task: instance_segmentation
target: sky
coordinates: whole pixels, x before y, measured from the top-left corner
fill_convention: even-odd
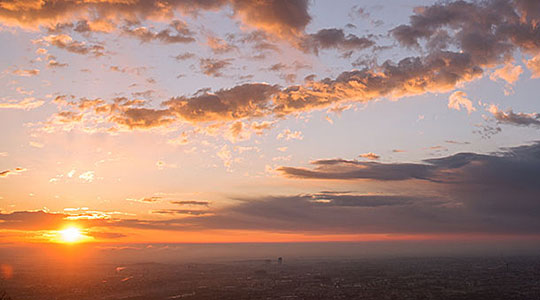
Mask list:
[[[509,239],[538,240],[540,236],[540,90],[540,3],[536,0],[436,1],[404,0],[379,1],[269,0],[99,0],[1,0],[0,5],[0,127],[0,234],[2,245],[67,242],[61,236],[64,229],[74,225],[85,243],[191,243],[455,240],[460,239]]]

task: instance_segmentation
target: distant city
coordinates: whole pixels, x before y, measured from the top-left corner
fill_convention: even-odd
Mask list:
[[[279,257],[259,260],[242,260],[219,263],[191,263],[177,264],[143,263],[120,265],[105,264],[101,265],[73,266],[65,265],[17,268],[10,280],[1,280],[1,300],[14,299],[66,300],[105,299],[144,300],[153,299],[378,299],[461,299],[466,300],[483,299],[528,300],[540,299],[540,257],[446,258],[345,259],[339,260],[291,259]]]

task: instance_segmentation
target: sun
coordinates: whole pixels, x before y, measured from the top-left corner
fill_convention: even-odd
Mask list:
[[[61,241],[65,243],[74,243],[82,241],[85,237],[82,233],[80,229],[76,227],[69,227],[59,231],[59,236]]]

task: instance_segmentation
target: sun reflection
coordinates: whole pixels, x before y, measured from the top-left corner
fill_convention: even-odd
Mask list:
[[[59,231],[59,237],[61,242],[66,243],[74,243],[83,241],[86,237],[82,233],[80,229],[76,227],[69,227]]]

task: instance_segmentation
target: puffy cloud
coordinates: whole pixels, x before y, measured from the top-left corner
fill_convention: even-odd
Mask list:
[[[261,135],[266,130],[268,130],[274,126],[275,122],[276,121],[263,121],[259,122],[253,122],[250,127],[256,134]]]
[[[465,92],[461,91],[456,91],[450,95],[448,105],[449,108],[457,110],[461,110],[461,106],[465,108],[469,114],[473,111],[477,110],[476,109],[473,105],[471,100],[467,98],[467,94]]]
[[[169,44],[178,43],[188,43],[196,41],[193,37],[194,33],[188,28],[186,23],[178,20],[173,20],[170,25],[170,28],[164,29],[158,32],[154,32],[149,29],[145,27],[138,27],[133,29],[126,27],[123,30],[124,33],[130,36],[134,37],[138,39],[142,42],[146,42],[159,41],[163,43]],[[174,30],[174,34],[171,33],[171,30]]]
[[[360,154],[359,156],[363,158],[365,158],[371,160],[377,160],[381,157],[380,156],[374,153],[370,152],[368,153]]]
[[[131,129],[138,128],[149,128],[167,125],[173,123],[174,119],[171,115],[170,111],[166,110],[153,109],[143,108],[128,108],[117,115],[113,115],[110,120],[116,123],[127,127]]]
[[[506,111],[501,111],[496,105],[492,105],[487,109],[499,123],[508,124],[518,126],[536,126],[540,127],[540,113],[515,113],[511,108]]]
[[[540,78],[540,54],[532,58],[526,62],[527,67],[532,73],[532,78]]]
[[[278,0],[264,1],[242,0],[233,0],[233,8],[237,16],[247,24],[266,31],[281,37],[295,37],[301,35],[305,27],[311,20],[308,10],[309,0]]]
[[[45,42],[52,45],[70,52],[83,55],[87,55],[89,54],[97,57],[105,55],[104,51],[104,47],[101,45],[89,45],[84,42],[80,42],[75,40],[70,36],[66,34],[61,34],[57,35],[52,35],[46,36],[40,39],[35,42]]]
[[[508,84],[513,84],[518,81],[519,77],[523,72],[523,68],[518,65],[514,65],[511,63],[506,64],[506,65],[499,69],[497,69],[490,75],[490,79],[494,80],[500,79],[505,80]]]
[[[514,52],[518,50],[536,54],[540,48],[539,28],[536,24],[536,13],[528,11],[533,5],[526,1],[493,0],[478,2],[446,2],[418,8],[408,24],[395,27],[391,33],[403,46],[423,48],[422,55],[407,57],[396,62],[390,61],[372,64],[362,69],[343,72],[335,78],[327,78],[317,81],[312,78],[302,85],[295,85],[282,88],[274,85],[259,83],[243,84],[213,92],[203,90],[191,96],[186,95],[172,98],[163,102],[161,108],[135,107],[122,106],[108,109],[108,120],[127,128],[142,128],[166,126],[178,121],[199,122],[232,121],[249,118],[270,117],[278,118],[286,115],[339,106],[344,103],[351,102],[361,103],[384,97],[394,99],[428,93],[448,92],[463,84],[484,76],[487,70],[509,63]],[[149,17],[154,13],[164,17],[175,10],[217,9],[230,4],[236,15],[247,23],[268,30],[257,35],[294,36],[296,42],[307,35],[301,33],[310,18],[307,12],[308,1],[252,1],[244,0],[192,2],[187,0],[162,2],[159,11],[154,1],[120,3],[102,2],[82,3],[79,8],[85,10],[90,6],[97,10],[98,17],[103,7],[123,8],[122,12],[136,18]],[[342,31],[328,29],[315,34],[319,40],[318,48],[324,45],[358,45],[353,37],[347,37]],[[217,59],[201,59],[200,65],[203,72],[210,76],[221,76],[230,61]],[[470,112],[474,110],[471,102],[459,92],[450,97],[450,108],[465,108]],[[512,68],[496,70],[493,76],[503,76],[512,82],[519,69]],[[49,9],[48,3],[41,8]],[[19,12],[23,8],[14,8]]]
[[[222,120],[227,121],[250,117],[260,117],[268,114],[270,109],[269,104],[272,95],[279,91],[279,87],[262,83],[253,83],[236,86],[230,89],[223,89],[212,93],[204,91],[191,97],[175,97],[163,103],[168,106],[169,110],[184,120],[194,122],[200,122]]]
[[[81,31],[110,31],[112,26],[126,20],[134,24],[149,20],[165,20],[173,18],[176,11],[186,14],[196,13],[202,10],[216,10],[228,5],[232,8],[234,15],[248,25],[268,32],[276,36],[287,37],[300,35],[311,19],[308,13],[308,0],[272,0],[268,1],[246,0],[209,0],[205,1],[185,0],[173,0],[165,2],[158,0],[137,0],[133,1],[117,0],[110,0],[96,1],[92,0],[74,1],[69,0],[43,1],[9,0],[0,3],[0,22],[4,24],[33,28],[38,26],[55,27],[60,24],[64,24],[76,21],[82,21],[79,27]]]
[[[294,131],[294,132],[289,129],[285,129],[276,136],[276,139],[280,140],[283,139],[286,141],[292,140],[294,139],[298,140],[302,140],[303,138],[302,132],[300,131]]]
[[[380,97],[398,98],[422,94],[430,92],[444,92],[454,89],[457,84],[475,79],[482,75],[482,68],[474,64],[469,54],[442,51],[429,54],[425,57],[410,57],[402,60],[396,64],[388,61],[373,69],[364,69],[341,73],[336,79],[327,79],[309,82],[303,86],[294,86],[284,89],[276,96],[274,112],[278,115],[284,115],[298,112],[324,108],[338,103],[351,101],[358,102],[366,102]]]

